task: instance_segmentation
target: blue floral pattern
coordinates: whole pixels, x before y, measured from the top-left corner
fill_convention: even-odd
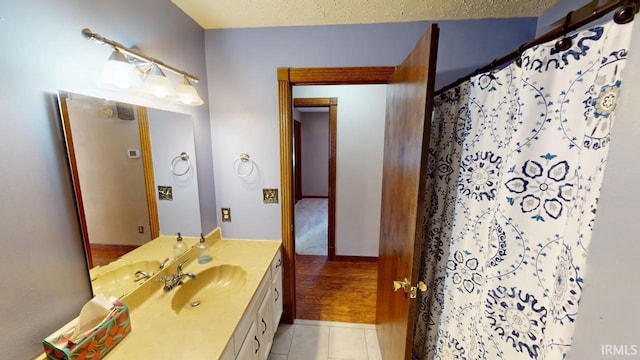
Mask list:
[[[494,289],[490,290],[486,298],[485,313],[490,327],[505,343],[509,344],[519,352],[525,352],[533,359],[538,359],[545,330],[547,311],[534,296],[514,287],[508,289],[502,285]]]
[[[430,136],[429,162],[425,190],[425,209],[422,215],[422,261],[420,276],[432,291],[418,294],[418,318],[414,330],[413,359],[562,359],[567,357],[580,307],[590,240],[615,117],[618,99],[624,88],[621,75],[626,63],[632,23],[621,25],[610,23],[570,34],[572,45],[568,51],[556,51],[554,41],[523,51],[521,67],[511,64],[499,70],[478,75],[456,87],[436,96]]]
[[[469,257],[470,254],[464,254],[460,251],[456,251],[451,259],[447,262],[447,267],[452,278],[453,284],[458,285],[458,291],[465,291],[469,293],[478,292],[477,287],[482,286],[482,275],[478,272],[479,268],[479,262],[477,258]]]
[[[502,158],[489,151],[485,152],[479,152],[466,156],[462,161],[460,168],[460,173],[458,183],[460,191],[465,195],[479,201],[484,200],[492,200],[495,196],[497,188],[497,184],[500,173]]]
[[[575,185],[567,179],[571,176],[570,166],[566,160],[555,160],[557,156],[548,153],[539,157],[546,161],[526,160],[520,169],[512,168],[508,172],[515,175],[504,184],[510,193],[506,200],[513,206],[517,203],[523,213],[533,213],[532,218],[538,221],[545,221],[548,217],[555,220],[559,219],[563,212],[565,206],[573,199]]]

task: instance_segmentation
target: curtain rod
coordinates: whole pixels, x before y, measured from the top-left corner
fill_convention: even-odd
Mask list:
[[[520,57],[523,51],[537,45],[547,42],[565,35],[570,32],[598,19],[615,10],[614,21],[619,24],[627,23],[633,20],[634,16],[640,8],[640,0],[619,0],[609,1],[599,6],[600,0],[593,0],[588,4],[576,10],[569,12],[565,18],[554,23],[555,28],[529,42],[524,43],[516,50],[500,58],[493,60],[489,65],[476,69],[475,71],[436,91],[434,95],[438,95],[461,84],[476,75],[490,71],[500,66],[508,63]]]

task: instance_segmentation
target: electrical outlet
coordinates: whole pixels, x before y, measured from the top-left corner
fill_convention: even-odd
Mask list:
[[[144,226],[140,225],[138,227],[138,233],[143,234],[144,232]]]
[[[230,208],[221,208],[222,217],[222,221],[225,222],[231,222],[231,212]]]
[[[276,188],[264,188],[263,191],[263,202],[266,203],[278,203],[279,199],[278,198],[278,189]]]

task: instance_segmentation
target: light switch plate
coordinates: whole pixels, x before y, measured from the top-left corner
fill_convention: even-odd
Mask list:
[[[278,189],[276,188],[267,188],[263,189],[263,202],[266,203],[272,203],[277,204],[279,201],[278,193]]]

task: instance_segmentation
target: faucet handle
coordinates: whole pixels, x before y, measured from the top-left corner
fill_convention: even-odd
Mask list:
[[[178,265],[177,270],[178,273],[182,273],[182,268],[185,263],[189,261],[188,257],[187,259],[184,260]]]
[[[164,269],[164,268],[166,265],[166,264],[169,260],[168,256],[167,258],[162,261],[159,266],[159,270]]]

